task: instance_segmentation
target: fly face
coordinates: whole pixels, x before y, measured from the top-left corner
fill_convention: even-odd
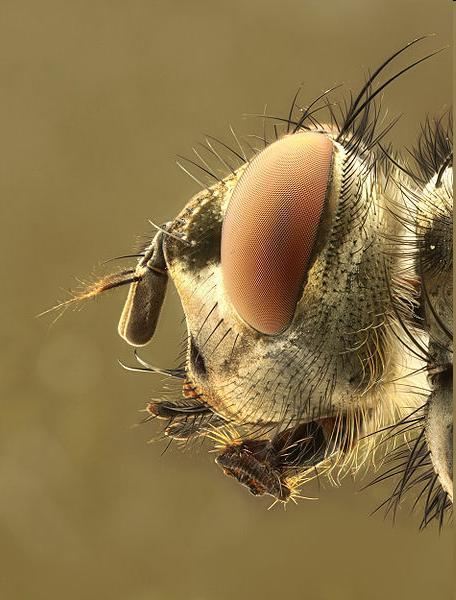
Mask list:
[[[189,343],[187,366],[189,378],[206,402],[226,420],[237,425],[283,425],[337,417],[342,411],[374,409],[385,390],[383,380],[392,379],[397,361],[386,330],[389,301],[381,239],[389,224],[376,183],[373,156],[360,157],[358,149],[346,148],[326,130],[299,131],[275,141],[232,176],[194,198],[171,225],[163,247],[169,273],[177,288],[187,320]]]
[[[330,468],[341,461],[344,469],[352,462],[356,469],[368,453],[359,449],[359,438],[367,438],[395,416],[400,402],[388,402],[384,399],[401,395],[394,382],[404,373],[404,352],[393,333],[395,324],[391,292],[393,274],[398,268],[398,259],[384,251],[387,235],[399,235],[401,224],[386,207],[387,176],[380,166],[376,144],[391,125],[378,132],[378,111],[372,100],[386,84],[373,91],[372,86],[391,58],[376,71],[338,123],[325,94],[294,116],[294,102],[282,134],[275,126],[275,141],[264,140],[265,147],[248,160],[238,151],[222,144],[239,162],[226,177],[219,179],[197,152],[204,166],[188,161],[219,181],[193,197],[178,216],[163,227],[161,250],[168,274],[177,288],[187,323],[188,345],[185,369],[185,426],[169,427],[165,433],[180,440],[204,434],[220,443],[217,461],[226,473],[234,477],[256,494],[267,493],[285,502],[297,484],[313,467]],[[331,124],[318,124],[312,114],[327,107]],[[189,430],[186,418],[203,410],[205,417]],[[160,417],[160,407],[154,403],[148,407],[151,414]],[[208,148],[224,165],[228,164],[213,147]],[[132,315],[130,295],[124,314]],[[120,326],[121,335],[126,322],[123,315]]]
[[[142,362],[141,370],[163,373],[183,379],[183,397],[173,402],[152,402],[147,407],[150,416],[168,420],[165,433],[173,439],[186,440],[201,436],[215,440],[219,451],[217,461],[226,474],[234,477],[256,495],[269,494],[282,503],[294,496],[301,482],[318,466],[318,473],[342,462],[341,469],[358,468],[369,454],[359,439],[373,440],[371,434],[396,417],[402,391],[394,384],[405,372],[404,349],[399,340],[391,287],[401,259],[385,250],[387,236],[400,236],[404,226],[388,208],[386,198],[390,174],[377,143],[395,122],[380,127],[376,98],[393,80],[430,56],[417,60],[382,83],[381,78],[390,63],[419,40],[415,40],[388,58],[338,114],[329,101],[329,89],[303,110],[293,101],[288,117],[274,122],[272,139],[264,132],[260,139],[265,146],[248,157],[235,134],[235,149],[211,138],[205,150],[230,173],[220,178],[198,151],[199,164],[188,161],[217,182],[195,195],[175,219],[163,225],[135,267],[99,281],[78,298],[84,298],[127,283],[131,286],[118,331],[133,346],[145,345],[153,336],[169,277],[176,286],[185,315],[188,334],[186,368],[159,369]],[[400,289],[410,300],[414,289],[403,281]],[[318,122],[314,115],[325,110],[328,119]]]

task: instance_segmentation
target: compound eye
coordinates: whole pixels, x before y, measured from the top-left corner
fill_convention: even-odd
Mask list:
[[[307,271],[325,201],[330,176],[333,152],[333,142],[325,134],[314,132],[304,132],[285,137],[272,144],[255,157],[240,178],[232,194],[223,222],[221,248],[221,264],[224,287],[231,302],[240,317],[250,326],[263,334],[276,334],[288,327],[293,317]]]

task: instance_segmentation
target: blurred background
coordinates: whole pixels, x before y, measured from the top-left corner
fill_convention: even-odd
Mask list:
[[[411,51],[394,70],[451,41],[451,3],[403,0],[324,2],[317,0],[152,1],[148,0],[1,1],[0,6],[0,174],[3,279],[0,378],[2,409],[0,444],[0,596],[12,600],[101,600],[211,600],[294,597],[315,600],[361,600],[451,598],[451,530],[418,532],[419,516],[402,511],[396,524],[369,513],[387,496],[391,483],[360,492],[363,482],[345,481],[342,488],[320,490],[320,500],[268,511],[270,500],[252,498],[243,488],[223,476],[212,455],[197,448],[184,452],[172,446],[162,455],[166,443],[146,443],[159,434],[158,424],[136,426],[147,398],[160,397],[168,383],[156,376],[128,373],[117,364],[117,358],[133,364],[132,350],[118,338],[116,328],[126,290],[118,290],[65,315],[54,323],[55,313],[39,319],[36,315],[63,298],[105,260],[132,251],[139,237],[152,234],[148,218],[160,223],[174,217],[198,187],[175,166],[176,154],[185,154],[208,133],[228,141],[230,122],[242,134],[256,129],[257,123],[242,118],[242,113],[268,112],[285,115],[298,85],[303,82],[303,103],[337,82],[356,90],[367,71],[410,39],[427,32],[438,34]],[[404,114],[389,138],[398,145],[413,143],[423,116],[438,112],[451,98],[451,50],[447,50],[394,83],[384,94],[391,115]],[[184,331],[179,301],[171,287],[155,339],[140,355],[154,364],[173,367]]]

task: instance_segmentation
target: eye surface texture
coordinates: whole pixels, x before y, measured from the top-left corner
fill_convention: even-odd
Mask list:
[[[294,315],[308,267],[325,203],[330,177],[334,146],[332,140],[323,133],[313,132],[303,132],[287,136],[273,143],[255,157],[242,175],[233,192],[225,215],[222,229],[221,260],[223,283],[229,299],[240,317],[251,327],[264,334],[278,334],[288,327]]]

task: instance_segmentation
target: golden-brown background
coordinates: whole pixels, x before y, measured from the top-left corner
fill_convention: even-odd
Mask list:
[[[322,491],[320,501],[267,512],[268,500],[256,499],[222,475],[207,452],[181,452],[173,447],[162,457],[163,443],[146,444],[158,431],[155,425],[133,427],[147,398],[162,394],[161,378],[127,373],[116,364],[117,357],[132,362],[131,350],[117,337],[116,326],[125,290],[107,296],[77,312],[69,311],[52,326],[53,315],[38,320],[35,315],[59,299],[102,260],[131,251],[137,235],[151,234],[148,218],[160,223],[174,216],[197,188],[174,164],[175,154],[188,154],[205,132],[227,138],[229,122],[247,134],[255,124],[241,119],[242,113],[261,112],[266,102],[271,113],[284,114],[299,83],[304,82],[304,97],[309,99],[339,81],[356,88],[367,70],[414,36],[435,31],[438,35],[410,53],[408,61],[450,41],[451,9],[449,2],[395,0],[330,2],[294,0],[102,1],[0,0],[0,172],[3,284],[1,381],[2,409],[0,444],[0,597],[10,600],[212,600],[292,597],[313,600],[448,599],[451,594],[450,530],[417,532],[418,520],[403,511],[396,525],[370,513],[386,495],[390,485],[359,493],[360,482]],[[384,97],[393,114],[405,114],[392,136],[397,143],[413,141],[420,119],[450,102],[451,54],[448,50],[395,83]],[[155,340],[141,355],[162,366],[173,366],[183,331],[178,299],[171,288]]]

